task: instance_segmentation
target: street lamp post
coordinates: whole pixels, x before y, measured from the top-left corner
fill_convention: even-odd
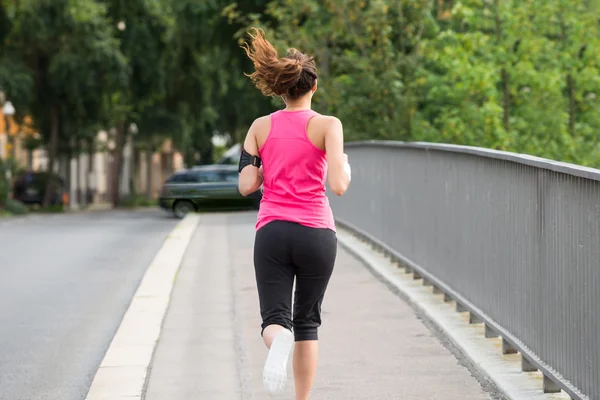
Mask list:
[[[108,174],[107,184],[107,199],[112,202],[112,199],[116,196],[118,196],[119,190],[119,184],[116,185],[116,193],[112,193],[115,191],[115,187],[114,182],[116,178],[117,181],[119,176],[115,177],[113,170],[115,162],[114,152],[116,145],[114,138],[114,128],[112,128],[109,137],[107,141],[107,161],[108,166],[107,170]]]
[[[4,106],[6,101],[6,97],[5,92],[4,92],[2,87],[0,85],[0,108],[4,109],[3,108]],[[3,114],[5,118],[5,128],[6,132],[5,133],[7,137],[7,143],[8,141],[8,136],[9,136],[6,122],[7,120],[6,116],[7,115]],[[8,157],[8,154],[5,156]],[[5,146],[5,150],[7,146]],[[2,151],[3,152],[4,148]]]
[[[9,168],[6,168],[6,180],[10,183],[12,179],[12,168],[14,164],[15,158],[14,139],[10,133],[10,122],[9,117],[15,114],[15,109],[11,102],[6,100],[6,96],[1,86],[0,89],[0,105],[2,109],[5,120],[5,128],[8,144],[9,142],[10,151],[7,155],[7,157],[11,158],[12,163],[9,164]]]
[[[135,142],[135,137],[138,132],[138,127],[136,123],[132,123],[129,129],[131,133],[130,140],[130,167],[129,174],[130,172],[129,181],[129,186],[130,194],[133,198],[136,194],[135,182],[135,178],[137,174],[137,162]]]
[[[14,135],[11,135],[10,130],[10,122],[9,117],[13,116],[16,111],[13,105],[10,101],[5,101],[3,108],[3,112],[5,119],[6,134],[9,139],[10,147],[10,157],[14,162],[16,157],[16,153]]]
[[[2,87],[0,85],[0,107],[3,107],[6,99],[5,94]],[[11,178],[10,173],[10,169],[6,167],[5,172],[5,180],[6,184],[10,187],[10,182]],[[0,201],[4,201],[5,199],[0,198]],[[1,177],[0,177],[1,180],[3,178]],[[5,124],[5,128],[6,130],[6,126]]]

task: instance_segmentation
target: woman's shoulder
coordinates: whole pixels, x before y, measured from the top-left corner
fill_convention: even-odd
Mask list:
[[[260,131],[269,130],[271,125],[271,116],[270,114],[255,119],[252,124],[250,130],[255,131]]]
[[[270,123],[271,117],[272,114],[268,114],[257,118],[254,120],[253,125],[259,125],[267,123]]]
[[[313,117],[311,122],[314,122],[314,124],[322,128],[330,128],[340,126],[342,126],[342,123],[339,118],[338,118],[334,116],[321,114],[318,114]]]

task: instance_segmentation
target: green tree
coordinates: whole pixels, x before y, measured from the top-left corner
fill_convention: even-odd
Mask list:
[[[14,2],[7,0],[0,0],[0,88],[4,93],[15,105],[18,112],[22,115],[26,109],[31,98],[31,92],[33,85],[33,78],[31,72],[22,61],[17,47],[11,41],[11,34],[15,26],[15,15],[17,11],[17,7]]]
[[[170,111],[178,114],[182,120],[181,134],[175,141],[184,152],[187,164],[213,162],[212,136],[216,132],[230,135],[232,142],[239,142],[244,136],[243,132],[256,117],[271,110],[269,102],[254,89],[243,73],[244,68],[249,69],[251,65],[241,50],[238,34],[244,23],[237,18],[232,18],[228,11],[235,9],[239,15],[259,15],[264,9],[266,1],[245,2],[232,7],[229,0],[221,0],[201,3],[191,0],[175,0],[173,4],[175,27],[173,32],[168,76],[170,77],[168,102]]]
[[[101,0],[107,6],[109,25],[115,28],[116,36],[119,40],[121,53],[126,57],[128,65],[128,77],[127,84],[111,98],[110,104],[112,123],[116,128],[115,146],[113,168],[111,172],[111,185],[112,203],[116,206],[119,202],[119,185],[123,163],[123,151],[129,132],[129,126],[133,123],[143,125],[140,117],[149,114],[145,111],[163,102],[166,94],[165,87],[165,56],[169,40],[170,30],[172,22],[171,15],[171,9],[166,2],[150,0]]]
[[[123,85],[126,79],[125,70],[125,61],[120,52],[111,27],[106,24],[106,11],[103,6],[92,0],[21,0],[16,7],[14,27],[9,38],[11,44],[33,75],[35,84],[31,97],[29,109],[36,125],[43,136],[46,144],[49,160],[49,170],[53,171],[61,140],[68,140],[67,132],[62,129],[67,119],[88,120],[97,120],[101,114],[110,89]],[[49,203],[51,191],[46,189],[45,205]]]
[[[251,25],[261,25],[283,54],[288,47],[296,47],[316,57],[321,78],[319,84],[320,90],[315,98],[315,108],[323,113],[334,114],[341,118],[345,126],[346,137],[350,139],[378,139],[409,138],[412,133],[412,122],[415,110],[415,95],[406,83],[407,79],[413,79],[419,57],[416,49],[423,38],[435,33],[436,26],[430,15],[431,10],[427,2],[416,0],[402,1],[374,1],[352,0],[348,2],[333,1],[275,0],[269,2],[264,15],[249,15],[246,19],[246,29]],[[229,8],[229,14],[237,17],[235,8]]]
[[[489,147],[532,154],[568,161],[588,163],[599,153],[588,145],[597,141],[580,133],[595,130],[582,121],[595,121],[584,110],[598,109],[594,94],[598,91],[592,75],[597,71],[596,52],[598,34],[590,35],[584,40],[583,32],[598,32],[598,27],[584,2],[575,6],[561,0],[498,1],[466,0],[454,4],[448,16],[439,21],[440,33],[424,43],[421,49],[423,61],[418,82],[422,84],[423,102],[418,115],[419,127],[416,138],[422,140],[448,142]],[[576,81],[585,76],[585,87]],[[590,15],[589,20],[581,15]]]

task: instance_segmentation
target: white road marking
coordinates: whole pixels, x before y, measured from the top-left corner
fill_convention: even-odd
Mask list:
[[[151,363],[154,350],[159,338],[162,325],[169,303],[176,276],[190,241],[198,225],[199,215],[190,214],[176,226],[168,236],[147,270],[95,376],[87,396],[85,400],[96,400],[141,399],[149,367]]]

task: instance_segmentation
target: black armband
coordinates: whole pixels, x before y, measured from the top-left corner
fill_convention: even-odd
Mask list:
[[[257,156],[253,156],[248,153],[245,149],[242,149],[242,151],[239,164],[238,172],[241,172],[243,168],[244,168],[249,165],[251,165],[258,168],[260,167],[262,163],[261,159]]]

